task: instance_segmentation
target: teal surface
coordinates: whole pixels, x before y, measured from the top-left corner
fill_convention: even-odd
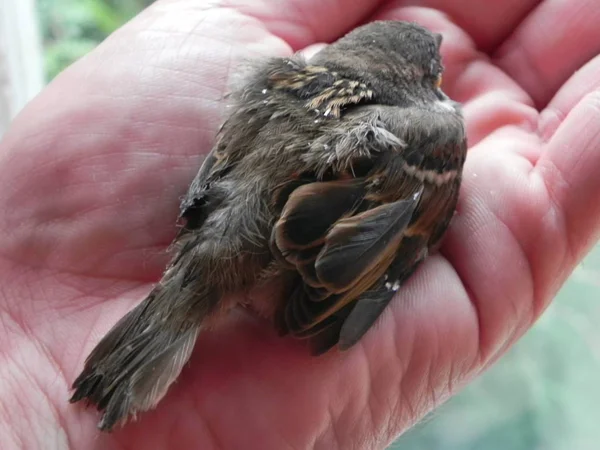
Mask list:
[[[597,246],[575,271],[552,304],[529,333],[506,355],[497,362],[488,372],[402,437],[389,449],[436,450],[600,450],[600,246]]]

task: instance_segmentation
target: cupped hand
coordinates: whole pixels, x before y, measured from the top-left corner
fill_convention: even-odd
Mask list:
[[[490,365],[530,327],[598,236],[600,217],[600,32],[597,2],[435,0],[409,1],[275,0],[200,2],[189,0],[162,0],[123,27],[92,53],[63,73],[18,116],[0,147],[0,440],[3,448],[46,448],[353,449],[382,448]],[[317,43],[330,42],[353,27],[371,19],[413,20],[444,34],[445,91],[464,104],[470,143],[458,211],[439,255],[432,256],[402,289],[376,326],[351,351],[312,358],[298,342],[278,338],[270,327],[253,317],[240,315],[227,326],[201,336],[189,366],[158,408],[111,435],[98,435],[96,411],[68,403],[69,388],[89,352],[107,330],[149,291],[168,260],[164,250],[174,235],[178,201],[208,150],[225,111],[224,92],[244,60],[291,53]]]

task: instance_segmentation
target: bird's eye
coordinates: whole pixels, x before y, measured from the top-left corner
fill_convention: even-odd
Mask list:
[[[443,79],[442,73],[439,73],[436,79],[435,85],[436,89],[439,89],[441,87]]]

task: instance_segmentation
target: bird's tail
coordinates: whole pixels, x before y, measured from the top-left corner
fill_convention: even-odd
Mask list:
[[[84,369],[73,384],[74,392],[70,401],[75,402],[86,399],[104,413],[98,427],[102,430],[110,430],[116,424],[126,422],[129,417],[153,408],[165,394],[169,386],[175,381],[191,354],[200,329],[200,323],[196,321],[171,320],[172,309],[164,308],[165,304],[173,304],[173,297],[169,298],[169,291],[174,286],[158,284],[144,301],[120,320],[99,343],[86,360]]]

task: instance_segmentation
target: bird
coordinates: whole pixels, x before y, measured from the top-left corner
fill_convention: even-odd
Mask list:
[[[415,23],[399,21],[376,21],[358,27],[308,59],[299,54],[262,60],[230,96],[231,110],[216,136],[215,143],[181,201],[178,233],[169,249],[172,258],[160,280],[140,304],[127,313],[100,341],[87,358],[82,371],[73,384],[72,403],[84,400],[103,414],[97,428],[108,432],[140,413],[155,408],[182,371],[203,331],[214,328],[237,306],[250,307],[270,319],[279,334],[305,341],[312,354],[320,355],[334,349],[349,350],[369,331],[396,293],[426,258],[437,250],[456,210],[467,146],[467,138],[460,104],[450,99],[441,88],[444,69],[440,53],[443,37]],[[230,294],[247,290],[271,280],[285,280],[282,295],[242,304]]]

